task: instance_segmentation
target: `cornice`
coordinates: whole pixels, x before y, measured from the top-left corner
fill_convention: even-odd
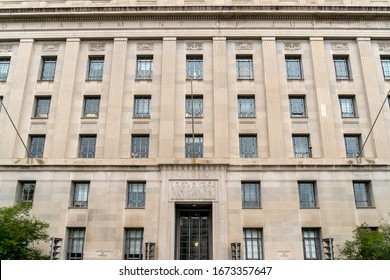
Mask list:
[[[135,6],[107,7],[67,7],[25,8],[0,8],[0,21],[50,21],[59,20],[63,21],[86,20],[145,20],[149,19],[158,20],[196,20],[219,19],[229,20],[242,19],[330,19],[348,20],[351,19],[380,20],[378,19],[386,20],[390,19],[390,6]]]

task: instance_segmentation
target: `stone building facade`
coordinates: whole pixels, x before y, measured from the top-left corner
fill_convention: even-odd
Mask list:
[[[336,245],[350,239],[355,226],[364,223],[373,228],[390,212],[390,112],[387,94],[390,89],[390,16],[389,1],[341,1],[179,0],[19,1],[1,0],[0,5],[0,97],[3,103],[0,114],[0,206],[8,206],[20,200],[32,201],[34,215],[50,224],[50,235],[62,239],[60,259],[146,259],[148,253],[154,254],[154,259],[284,259],[326,259],[322,240],[331,237]],[[232,243],[240,245],[240,251],[231,252]],[[21,141],[11,124],[10,117],[20,133]],[[154,251],[145,252],[150,243],[154,243]],[[40,245],[49,253],[49,244]]]

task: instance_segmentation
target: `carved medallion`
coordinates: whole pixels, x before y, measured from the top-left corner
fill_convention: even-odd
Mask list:
[[[202,50],[203,48],[203,43],[199,42],[187,42],[186,46],[186,50]]]
[[[89,51],[105,51],[105,44],[103,43],[90,43],[89,46]]]
[[[137,43],[137,50],[142,51],[146,51],[153,50],[154,48],[154,43],[151,43],[145,42],[143,43]]]
[[[301,50],[301,43],[295,42],[286,42],[284,45],[284,49],[287,50]]]
[[[348,50],[349,46],[348,48],[348,43],[346,42],[333,42],[331,45],[333,50]]]
[[[390,43],[381,43],[377,44],[379,45],[379,50],[382,51],[390,51]]]
[[[170,199],[173,200],[186,201],[186,200],[190,201],[199,200],[216,200],[217,181],[171,181],[170,186]]]
[[[13,45],[7,44],[0,44],[0,52],[12,52],[13,49]]]
[[[235,46],[236,50],[252,50],[253,48],[253,43],[251,42],[236,42]]]
[[[58,51],[59,45],[60,44],[44,44],[42,48],[42,52],[51,52]]]

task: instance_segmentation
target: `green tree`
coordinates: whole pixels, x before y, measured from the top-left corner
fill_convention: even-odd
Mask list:
[[[0,208],[0,260],[38,260],[47,259],[50,257],[43,254],[41,250],[33,246],[39,242],[44,241],[45,242],[49,240],[49,236],[47,232],[49,225],[48,223],[41,221],[31,215],[30,211],[32,206],[31,203],[18,203],[13,206]]]
[[[370,229],[366,223],[356,227],[352,241],[347,241],[341,246],[339,248],[340,253],[343,258],[351,260],[390,260],[390,224],[383,221],[382,222],[377,230]]]

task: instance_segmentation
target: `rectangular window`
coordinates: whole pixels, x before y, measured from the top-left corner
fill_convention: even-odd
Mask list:
[[[373,205],[371,197],[371,187],[370,182],[353,182],[354,195],[355,199],[355,203],[356,207],[361,208],[368,207],[372,207]]]
[[[86,118],[98,118],[99,114],[100,102],[100,97],[98,96],[84,96],[84,104],[83,117]]]
[[[345,118],[352,117],[356,117],[355,104],[354,97],[352,96],[340,96],[339,99],[341,114],[342,117]]]
[[[253,65],[252,56],[237,56],[236,59],[236,65],[237,75],[237,79],[253,79]]]
[[[125,230],[125,242],[124,259],[127,260],[142,260],[143,258],[143,229],[140,229],[128,228],[126,229]]]
[[[191,116],[198,117],[202,117],[203,115],[203,96],[195,96],[187,95],[186,98],[186,117],[193,117]]]
[[[127,207],[132,208],[144,208],[145,206],[145,199],[146,195],[145,193],[146,183],[144,182],[131,182],[129,183],[128,184],[128,193],[127,195],[128,199],[127,203]]]
[[[260,197],[261,199],[260,192],[260,183],[258,182],[242,182],[241,184],[242,204],[242,208],[260,208],[261,206]]]
[[[88,71],[87,80],[102,80],[103,74],[104,57],[90,57],[89,60]]]
[[[31,157],[36,158],[42,158],[43,156],[45,141],[45,136],[43,135],[32,135],[34,136],[30,136],[30,148],[29,150]]]
[[[44,96],[46,97],[36,97],[34,117],[37,118],[48,118],[49,111],[50,109],[51,97]]]
[[[316,196],[316,190],[315,183],[313,182],[298,182],[300,205],[301,208],[312,208],[317,207]]]
[[[0,113],[1,111],[1,110],[3,106],[3,96],[0,96]],[[389,102],[389,104],[390,104],[390,103]]]
[[[133,135],[132,138],[132,144],[131,157],[134,158],[148,158],[149,148],[149,135]]]
[[[8,74],[9,70],[10,62],[10,58],[0,57],[0,81],[6,81],[7,79]]]
[[[298,80],[303,78],[301,64],[301,57],[285,57],[286,68],[287,78],[289,80]]]
[[[344,56],[345,57],[334,56],[336,57],[333,57],[335,69],[336,79],[339,80],[346,79],[350,79],[351,77],[350,73],[348,57]]]
[[[20,201],[25,202],[33,202],[34,197],[35,189],[36,182],[20,182]]]
[[[83,136],[80,136],[80,140],[79,157],[82,158],[95,158],[96,140],[96,135],[87,135]]]
[[[73,194],[72,207],[80,207],[84,208],[88,207],[88,198],[90,182],[75,182],[73,185]]]
[[[203,79],[203,58],[200,56],[187,56],[186,63],[186,79]]]
[[[151,106],[151,96],[135,96],[134,101],[135,99],[134,112],[134,117],[137,118],[150,118]]]
[[[68,228],[68,237],[67,252],[67,256],[66,256],[68,260],[82,260],[83,258],[84,245],[85,235],[85,228]]]
[[[203,158],[203,135],[194,135],[194,137],[191,135],[186,135],[185,138],[185,157],[188,158]]]
[[[355,158],[359,156],[360,148],[360,135],[344,135],[345,144],[346,152],[346,157],[349,158]]]
[[[240,135],[239,137],[240,153],[240,157],[243,158],[256,158],[258,157],[257,148],[257,136],[255,135]]]
[[[153,69],[153,57],[138,57],[137,60],[137,73],[136,75],[137,79],[152,79]]]
[[[290,109],[290,113],[291,117],[296,118],[307,117],[306,110],[305,96],[291,96],[289,97]]]
[[[293,135],[292,137],[293,141],[294,155],[295,158],[310,158],[312,157],[311,153],[311,149],[310,140],[308,135]]]
[[[261,260],[263,259],[262,246],[262,230],[257,228],[247,228],[245,229],[244,230],[244,237],[245,255],[245,259],[248,260]]]
[[[40,79],[41,80],[51,81],[54,80],[56,66],[57,58],[55,57],[42,57],[42,63]]]
[[[385,80],[389,80],[390,78],[390,57],[381,57],[381,62],[384,78]]]
[[[304,258],[306,260],[320,260],[321,258],[321,236],[320,229],[316,228],[306,228],[302,229],[303,240]]]
[[[256,116],[255,109],[255,97],[253,96],[238,96],[238,117],[254,117]]]

